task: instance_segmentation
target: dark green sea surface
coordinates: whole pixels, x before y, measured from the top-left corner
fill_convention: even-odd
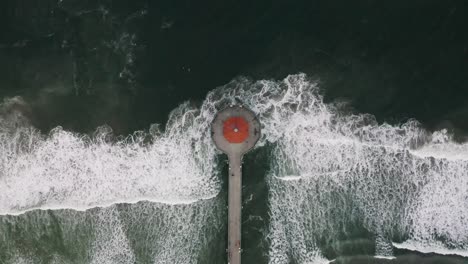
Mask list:
[[[109,125],[116,136],[124,137],[140,130],[148,131],[152,123],[164,128],[171,112],[184,102],[193,107],[200,107],[208,93],[243,76],[251,80],[282,80],[290,74],[305,73],[311,81],[317,81],[325,103],[348,102],[346,112],[372,114],[380,125],[385,122],[395,126],[414,118],[429,132],[446,128],[458,143],[466,141],[468,134],[468,2],[463,0],[359,1],[198,1],[102,0],[90,1],[68,0],[5,0],[0,5],[0,102],[0,121],[7,122],[17,113],[45,136],[58,126],[81,135],[92,135],[98,126]],[[215,162],[222,188],[217,196],[187,204],[170,204],[146,201],[116,204],[88,209],[33,210],[14,215],[0,214],[0,263],[226,263],[226,179],[227,171],[226,158],[220,155]],[[269,143],[246,155],[244,160],[243,217],[242,229],[243,263],[274,263],[269,257],[271,242],[271,188],[269,178],[274,170],[275,143]],[[359,221],[351,221],[344,228],[346,235],[322,239],[317,245],[324,257],[337,263],[468,263],[468,258],[423,253],[393,248],[394,259],[375,259],[376,247],[375,234]],[[410,234],[404,233],[394,237],[396,242],[403,242]],[[11,176],[2,164],[0,178]],[[288,254],[289,263],[305,263]],[[29,190],[18,189],[18,198]],[[12,128],[0,123],[0,129]],[[0,201],[1,205],[18,202]]]

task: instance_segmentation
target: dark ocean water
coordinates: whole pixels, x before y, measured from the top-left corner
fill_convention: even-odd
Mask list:
[[[467,149],[463,143],[468,137],[468,1],[430,1],[254,1],[6,0],[0,4],[0,139],[2,150],[0,176],[0,263],[225,263],[226,172],[225,158],[211,148],[205,133],[213,111],[237,99],[259,113],[266,134],[261,146],[246,156],[244,166],[243,263],[311,263],[337,259],[332,263],[468,263],[468,216]],[[440,246],[448,256],[425,252],[422,248],[401,249],[391,244],[420,239]],[[397,259],[375,259],[382,252]],[[431,143],[444,145],[434,155]],[[313,180],[305,178],[310,174],[321,175]],[[364,171],[376,177],[361,178]],[[294,125],[295,131],[280,124]],[[356,138],[362,143],[347,143]],[[413,184],[405,182],[414,176]]]

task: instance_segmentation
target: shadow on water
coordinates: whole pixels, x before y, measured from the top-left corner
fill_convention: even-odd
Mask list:
[[[243,197],[242,232],[243,236],[242,241],[243,252],[242,259],[247,263],[268,263],[267,253],[268,251],[268,246],[266,242],[266,238],[269,222],[268,203],[268,193],[266,179],[266,175],[269,171],[270,165],[269,161],[270,153],[270,148],[267,146],[256,149],[244,156],[243,173],[243,188],[242,192]]]
[[[268,263],[268,246],[266,238],[269,221],[267,198],[268,194],[267,185],[265,178],[269,170],[269,163],[270,149],[268,146],[256,149],[244,155],[243,159],[242,208],[242,261],[246,263]],[[213,242],[210,253],[206,254],[201,254],[212,260],[223,260],[220,262],[211,262],[203,260],[201,263],[227,263],[226,252],[227,244],[227,232],[222,235],[222,239],[218,239]],[[228,184],[227,177],[229,168],[228,163],[227,156],[223,154],[220,158],[219,162],[222,167],[222,173],[223,185],[221,194],[226,204],[225,223],[227,229],[227,208]],[[223,253],[223,258],[219,258],[217,251]]]

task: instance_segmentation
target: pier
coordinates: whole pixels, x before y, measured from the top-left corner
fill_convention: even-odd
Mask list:
[[[239,106],[231,106],[217,113],[212,123],[212,137],[216,146],[228,156],[229,162],[228,219],[228,246],[227,251],[229,264],[241,264],[241,226],[242,196],[242,158],[245,153],[252,149],[260,137],[260,124],[254,113],[245,107]]]

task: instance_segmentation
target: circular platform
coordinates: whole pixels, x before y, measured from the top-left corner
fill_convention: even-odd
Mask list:
[[[252,149],[260,137],[260,124],[254,113],[250,110],[241,106],[232,106],[218,112],[212,123],[212,137],[218,149],[227,154],[236,154],[241,155]]]

